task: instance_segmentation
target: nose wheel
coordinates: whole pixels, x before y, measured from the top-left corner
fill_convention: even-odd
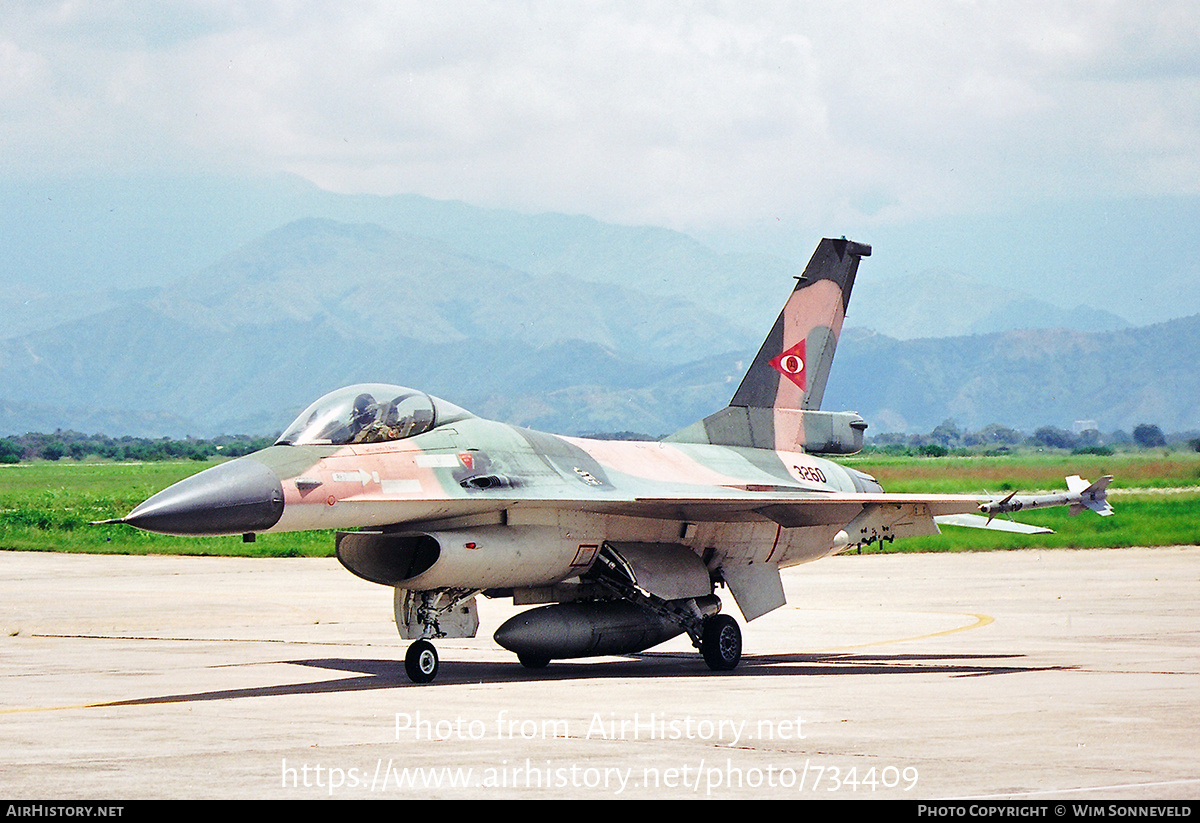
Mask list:
[[[405,670],[407,675],[412,682],[421,684],[431,682],[436,676],[439,665],[438,654],[433,644],[429,640],[422,639],[416,641],[409,646],[405,656]]]

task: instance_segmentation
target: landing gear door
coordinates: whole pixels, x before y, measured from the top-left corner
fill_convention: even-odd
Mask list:
[[[632,582],[645,591],[664,600],[672,600],[701,597],[712,594],[712,585],[708,569],[698,555],[691,548],[676,544],[619,542],[607,542],[607,546],[614,550],[625,560],[632,575]]]
[[[453,638],[472,638],[476,636],[479,623],[475,596],[448,609],[452,605],[451,594],[446,592],[438,592],[432,606],[438,610],[436,637]],[[419,618],[418,610],[424,605],[423,593],[396,587],[394,591],[394,612],[397,629],[403,639],[417,639],[425,636],[425,625]]]
[[[746,621],[751,621],[785,604],[786,600],[778,568],[775,564],[762,563],[750,565],[722,567],[721,571],[726,583]]]

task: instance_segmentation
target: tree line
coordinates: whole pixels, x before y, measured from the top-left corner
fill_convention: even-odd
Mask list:
[[[1113,454],[1116,449],[1187,449],[1200,452],[1200,433],[1192,432],[1165,434],[1158,425],[1147,423],[1137,424],[1131,432],[1120,430],[1108,433],[1087,429],[1077,432],[1050,426],[1040,427],[1031,434],[997,424],[992,424],[976,431],[963,430],[952,420],[946,420],[928,434],[883,433],[867,439],[868,447],[890,453],[935,456],[964,452],[1001,453],[1019,450],[1037,450],[1052,449],[1069,451],[1073,453]]]
[[[928,456],[942,456],[953,453],[1001,453],[1032,449],[1058,449],[1081,453],[1111,454],[1118,448],[1162,448],[1200,450],[1200,432],[1165,434],[1155,424],[1139,424],[1130,432],[1118,431],[1106,434],[1090,429],[1078,433],[1050,426],[1042,427],[1030,434],[994,423],[976,431],[963,430],[952,420],[947,420],[926,434],[884,433],[867,438],[867,448],[888,453]],[[57,430],[52,433],[32,433],[0,438],[0,462],[9,464],[29,461],[96,458],[117,461],[159,461],[187,459],[205,461],[218,457],[239,457],[272,445],[278,436],[226,435],[209,439],[194,438],[176,439],[169,438],[111,437],[101,434],[87,435],[72,431]],[[598,439],[656,439],[646,435],[620,432],[586,435]]]
[[[126,436],[116,438],[101,434],[86,435],[78,432],[58,430],[52,433],[28,433],[18,436],[0,438],[0,463],[14,463],[36,460],[58,461],[65,458],[80,460],[92,457],[116,461],[157,461],[187,459],[205,461],[218,456],[233,457],[245,455],[273,444],[277,436],[226,435],[210,439],[188,438],[184,439],[160,438],[146,438]]]

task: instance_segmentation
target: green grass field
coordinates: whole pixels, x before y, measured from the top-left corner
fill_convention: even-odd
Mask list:
[[[1064,508],[1021,513],[1019,520],[1053,528],[1056,534],[1026,536],[946,526],[941,536],[914,538],[883,546],[882,551],[953,551],[1031,547],[1093,547],[1200,545],[1200,453],[1158,453],[1105,456],[1079,455],[913,458],[858,456],[839,461],[875,475],[889,492],[965,493],[1052,490],[1065,488],[1064,475],[1077,473],[1092,481],[1104,474],[1114,474],[1113,517],[1101,518],[1089,512],[1072,518]],[[151,494],[210,465],[193,461],[129,464],[65,460],[0,466],[0,549],[100,553],[253,556],[333,556],[333,535],[328,532],[264,535],[248,545],[238,537],[178,538],[145,533],[126,526],[90,526],[89,522],[122,516]]]
[[[333,535],[327,531],[263,536],[254,543],[243,543],[240,537],[209,537],[183,538],[151,534],[126,526],[91,526],[89,522],[123,516],[152,494],[219,461],[200,463],[192,460],[142,463],[80,462],[66,460],[0,466],[0,549],[15,550],[132,554],[176,554],[242,556],[333,556]]]
[[[1116,454],[1111,456],[1051,454],[925,458],[904,458],[857,456],[840,461],[877,477],[887,491],[901,493],[995,493],[1065,490],[1065,477],[1074,473],[1092,481],[1104,475],[1114,475],[1109,499],[1117,513],[1105,519],[1086,511],[1073,518],[1065,507],[1022,513],[1012,519],[1053,529],[1051,535],[1022,535],[946,526],[939,536],[911,538],[872,551],[958,551],[1036,547],[1057,548],[1192,545],[1200,544],[1200,454],[1189,452],[1156,452]]]

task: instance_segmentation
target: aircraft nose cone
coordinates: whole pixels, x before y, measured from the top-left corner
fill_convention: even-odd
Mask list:
[[[181,481],[156,494],[132,510],[121,522],[149,531],[179,535],[223,535],[267,530],[280,519],[284,508],[282,487],[279,478],[266,466],[254,460],[242,458],[213,467]]]

